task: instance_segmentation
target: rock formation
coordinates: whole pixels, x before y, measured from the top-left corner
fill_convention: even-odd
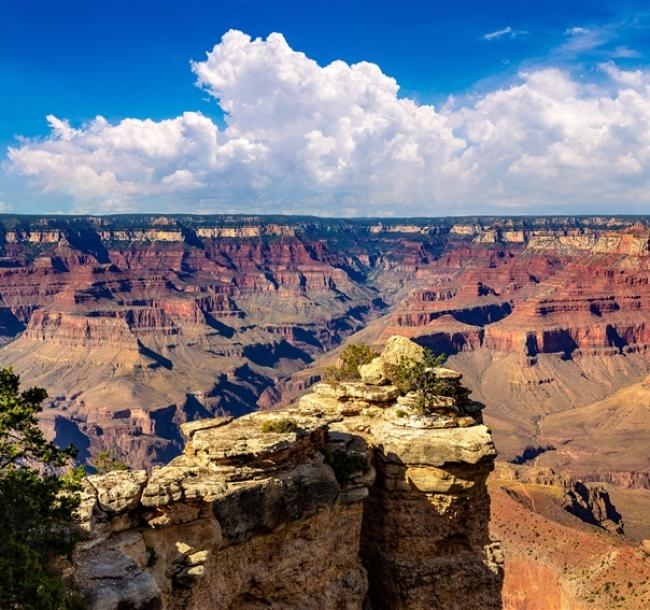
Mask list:
[[[493,478],[504,482],[515,482],[524,485],[542,486],[558,489],[558,505],[563,509],[586,523],[595,525],[613,533],[624,534],[624,524],[622,516],[613,503],[606,489],[601,485],[587,483],[559,473],[550,468],[529,466],[518,466],[510,464],[498,463]]]
[[[189,422],[182,425],[186,443],[183,455],[152,471],[115,472],[88,477],[79,516],[85,539],[77,545],[67,576],[87,597],[93,610],[188,610],[273,608],[287,610],[392,609],[487,610],[501,608],[502,557],[499,544],[488,537],[490,508],[486,482],[496,454],[488,429],[481,422],[480,405],[466,398],[459,403],[442,396],[429,403],[426,415],[412,408],[413,399],[391,384],[391,375],[401,355],[421,359],[422,348],[401,337],[390,338],[382,355],[362,370],[362,381],[316,385],[296,408]],[[441,368],[436,373],[458,390],[461,375]]]
[[[120,216],[32,217],[3,215],[0,219],[0,366],[13,366],[25,383],[46,386],[51,395],[41,421],[51,439],[79,446],[81,460],[91,460],[99,449],[114,449],[135,469],[165,463],[182,451],[181,425],[196,419],[232,415],[289,404],[320,380],[321,365],[345,341],[371,343],[378,350],[391,335],[403,335],[449,355],[449,366],[461,372],[474,397],[488,405],[485,415],[503,460],[551,468],[583,481],[604,484],[624,517],[626,538],[649,539],[647,516],[650,503],[650,459],[647,451],[650,357],[650,218],[602,217],[476,218],[384,221],[242,216]],[[514,608],[537,585],[541,596],[528,598],[531,608],[549,607],[564,595],[570,608],[580,608],[572,589],[591,586],[574,573],[570,587],[552,592],[547,583],[565,570],[588,569],[590,558],[575,568],[569,542],[564,550],[568,562],[554,560],[554,536],[527,536],[526,527],[532,513],[525,495],[513,496],[500,489],[495,495],[501,531],[507,533],[512,514],[520,516],[521,530],[503,538],[513,546],[513,573],[523,576],[507,581],[507,604]],[[552,495],[564,527],[560,539],[572,540],[573,530],[584,525],[559,506],[566,493],[558,486],[521,483],[539,508]],[[351,403],[358,386],[336,389],[320,386],[317,400]],[[438,421],[454,424],[456,432],[474,428],[475,414],[438,413]],[[585,502],[597,520],[607,516],[608,508],[588,493]],[[382,412],[395,428],[408,397],[399,397],[404,404]],[[375,362],[363,376],[370,385],[385,381]],[[607,565],[625,575],[621,562],[637,565],[628,551]],[[608,542],[594,546],[605,556],[619,551]],[[616,607],[614,596],[601,592],[602,608]],[[121,514],[140,515],[145,508],[139,503]],[[636,593],[644,579],[629,578]],[[371,489],[364,511],[379,494]],[[532,555],[546,558],[533,564]],[[580,538],[589,549],[591,538]]]
[[[624,523],[621,515],[611,501],[608,493],[602,486],[596,485],[589,486],[577,480],[571,489],[567,490],[564,499],[563,506],[566,511],[586,522],[594,524],[616,533],[624,534]]]

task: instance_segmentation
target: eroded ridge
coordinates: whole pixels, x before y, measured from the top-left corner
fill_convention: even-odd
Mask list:
[[[479,404],[456,391],[463,401],[443,396],[431,400],[426,412],[413,408],[413,399],[390,382],[400,358],[422,359],[422,349],[406,338],[392,337],[379,357],[360,369],[361,381],[317,385],[295,408],[184,423],[185,453],[148,474],[144,471],[117,472],[88,477],[79,516],[85,539],[77,545],[68,573],[72,583],[87,597],[93,610],[313,609],[500,609],[503,562],[499,544],[488,537],[489,499],[485,482],[497,455],[488,429],[482,423]],[[460,388],[460,375],[448,369],[435,370],[453,388]]]

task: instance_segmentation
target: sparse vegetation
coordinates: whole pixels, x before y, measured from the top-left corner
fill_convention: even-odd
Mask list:
[[[288,433],[295,432],[299,429],[296,421],[290,418],[279,419],[267,420],[263,422],[261,429],[263,433]]]
[[[131,469],[121,458],[120,453],[117,449],[107,449],[105,450],[98,451],[94,459],[90,464],[97,474],[104,474],[108,472],[116,470],[123,471]]]
[[[458,403],[466,399],[470,392],[458,384],[454,384],[447,380],[438,377],[434,369],[442,365],[447,357],[443,354],[436,355],[430,350],[425,348],[424,357],[420,360],[405,357],[401,357],[396,368],[393,381],[403,394],[414,392],[416,396],[416,410],[420,413],[428,415],[431,403],[439,396],[453,397]]]
[[[346,347],[339,357],[336,365],[326,368],[323,374],[323,380],[329,382],[352,381],[360,379],[360,375],[358,369],[359,366],[369,363],[380,354],[367,345],[363,344],[351,344]]]
[[[396,416],[400,418],[406,417],[408,414],[405,410],[398,408],[395,412]]]
[[[75,539],[72,523],[73,513],[79,503],[80,478],[84,472],[81,468],[71,469],[65,477],[58,473],[77,454],[73,446],[62,450],[45,438],[38,425],[37,416],[47,395],[44,389],[36,388],[20,391],[20,378],[9,369],[0,369],[0,608],[15,610],[70,610],[84,607],[82,602],[65,590],[61,577],[50,568],[54,557],[70,552]]]

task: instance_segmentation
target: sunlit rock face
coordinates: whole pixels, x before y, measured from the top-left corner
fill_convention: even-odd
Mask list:
[[[79,516],[85,539],[77,545],[69,572],[72,583],[85,594],[93,610],[144,609],[182,610],[231,609],[360,609],[484,609],[501,608],[502,558],[499,544],[488,537],[489,505],[486,482],[496,454],[489,432],[481,422],[479,403],[435,400],[426,415],[411,409],[386,375],[377,383],[356,382],[324,384],[302,398],[297,408],[197,421],[183,425],[186,443],[183,455],[147,474],[141,470],[88,477]],[[400,354],[416,357],[421,348],[402,338],[391,338],[377,366],[387,371]],[[443,368],[438,373],[459,385],[461,376]]]

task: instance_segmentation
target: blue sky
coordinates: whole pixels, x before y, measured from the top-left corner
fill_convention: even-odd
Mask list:
[[[650,165],[643,139],[632,135],[648,125],[628,125],[621,112],[635,121],[650,105],[646,75],[650,45],[650,8],[647,3],[599,2],[35,2],[0,2],[0,203],[5,210],[17,212],[132,211],[306,211],[333,215],[467,213],[650,212],[647,184]],[[231,28],[262,40],[260,62],[276,60],[277,78],[256,85],[247,77],[258,69],[249,62],[254,46],[236,43],[207,66],[206,55]],[[380,81],[355,72],[336,77],[300,63],[299,51],[321,68],[338,59],[350,65],[368,61],[380,67]],[[169,138],[174,128],[174,150],[123,144],[127,129],[151,118],[151,136],[130,130],[127,138]],[[368,102],[368,90],[390,76],[400,85],[395,99]],[[318,110],[322,89],[335,87],[342,112],[332,117]],[[512,149],[503,149],[503,133],[486,142],[484,135],[494,129],[519,134],[520,143]],[[593,111],[593,119],[584,124],[585,140],[573,133],[569,118]],[[289,52],[278,55],[264,42],[272,31],[282,34]],[[268,125],[244,114],[249,106],[274,108]],[[309,91],[284,88],[287,69],[309,83]],[[338,124],[348,105],[362,110],[347,117],[357,134]],[[58,132],[45,118],[51,114],[76,131]],[[225,64],[238,69],[238,82],[223,83]],[[220,144],[207,149],[196,144],[209,131]],[[188,126],[188,111],[210,120],[200,127]],[[191,68],[190,61],[206,62],[202,82]],[[132,165],[135,154],[144,181],[123,168]],[[298,108],[306,117],[298,123],[292,100],[304,94]],[[223,99],[231,99],[231,118],[224,122]],[[593,134],[607,131],[612,141],[595,143]],[[436,126],[420,112],[433,104]],[[601,167],[620,167],[614,175],[602,176]],[[69,180],[65,173],[82,167],[88,170]],[[98,114],[108,125],[89,126]],[[417,108],[405,108],[398,100],[410,100]],[[513,98],[531,99],[513,108]],[[84,176],[98,184],[85,189]],[[160,121],[177,121],[169,130]],[[382,134],[371,124],[382,121]],[[551,88],[551,100],[540,100]],[[521,95],[507,92],[520,86]],[[562,187],[548,188],[556,180]]]

